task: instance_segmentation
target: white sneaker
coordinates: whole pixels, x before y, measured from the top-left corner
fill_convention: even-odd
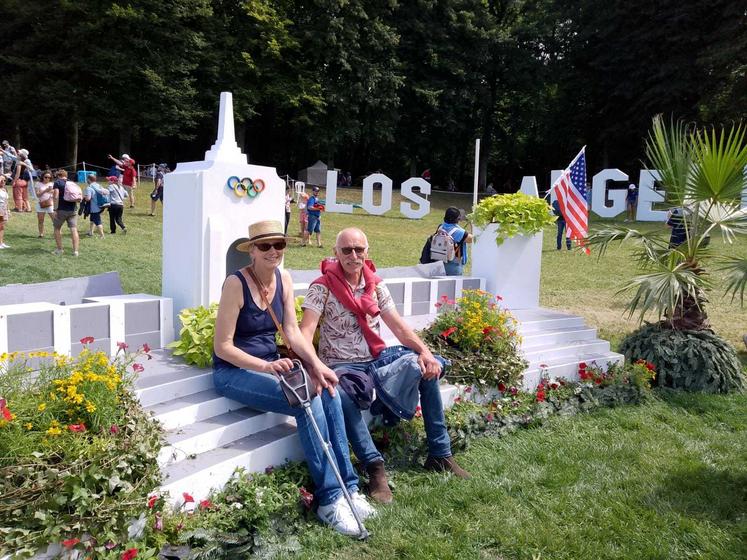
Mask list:
[[[2,244],[0,244],[0,249],[6,249],[10,248],[10,246],[4,243]]]
[[[56,249],[51,253],[54,255],[59,256],[64,254],[64,251],[61,249]]]
[[[74,257],[78,257],[79,256],[79,252],[78,251],[74,251],[73,254]]]
[[[374,516],[378,513],[374,508],[366,499],[363,495],[358,492],[354,492],[351,496],[353,504],[361,520],[364,520]]]
[[[347,536],[357,536],[359,533],[359,528],[352,511],[342,494],[335,502],[326,506],[318,506],[317,515],[322,522],[330,526],[335,530],[340,533]]]

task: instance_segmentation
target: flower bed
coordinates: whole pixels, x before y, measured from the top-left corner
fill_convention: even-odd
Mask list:
[[[126,345],[122,342],[118,353],[112,360],[105,354],[85,349],[77,358],[41,352],[0,356],[0,406],[2,417],[0,423],[0,554],[12,552],[22,555],[30,555],[52,543],[59,548],[86,551],[97,558],[121,558],[132,548],[133,527],[148,493],[160,483],[160,473],[156,460],[161,444],[161,429],[145,413],[131,392],[133,373],[143,369],[134,359],[149,352],[147,345],[135,354],[126,354]],[[80,341],[85,345],[94,341],[88,336]],[[41,364],[34,370],[29,365],[36,360]]]
[[[527,364],[520,354],[519,349],[521,339],[517,332],[517,323],[511,314],[499,306],[501,298],[480,290],[464,290],[462,296],[455,301],[449,300],[445,295],[436,305],[439,314],[430,326],[419,333],[433,351],[452,361],[448,376],[451,382],[497,388],[499,384],[516,385]]]

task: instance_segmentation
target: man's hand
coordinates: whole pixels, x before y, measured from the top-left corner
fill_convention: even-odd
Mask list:
[[[430,379],[437,378],[441,372],[441,364],[427,348],[425,351],[419,354],[418,361],[424,379]]]
[[[322,389],[327,389],[331,396],[335,397],[335,388],[339,382],[339,380],[335,372],[325,365],[321,363],[315,368],[315,373],[316,389],[317,395],[321,395]]]

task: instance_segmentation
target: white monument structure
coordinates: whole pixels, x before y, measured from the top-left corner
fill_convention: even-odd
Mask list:
[[[176,314],[182,309],[219,301],[222,284],[229,273],[248,263],[248,255],[236,251],[235,247],[247,239],[249,223],[270,219],[284,222],[285,183],[277,174],[275,168],[248,164],[246,155],[241,152],[235,140],[232,93],[221,92],[217,140],[206,153],[204,160],[177,164],[175,171],[166,175],[163,229],[162,295],[173,300],[173,308]]]

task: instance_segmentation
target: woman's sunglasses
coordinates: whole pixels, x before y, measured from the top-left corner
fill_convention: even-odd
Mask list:
[[[367,247],[341,247],[340,250],[343,254],[344,255],[349,255],[354,251],[355,251],[357,255],[361,256],[367,251]]]
[[[260,251],[265,252],[269,251],[273,247],[276,251],[280,251],[285,249],[287,244],[286,241],[278,241],[273,243],[255,243],[255,247],[257,247]]]

